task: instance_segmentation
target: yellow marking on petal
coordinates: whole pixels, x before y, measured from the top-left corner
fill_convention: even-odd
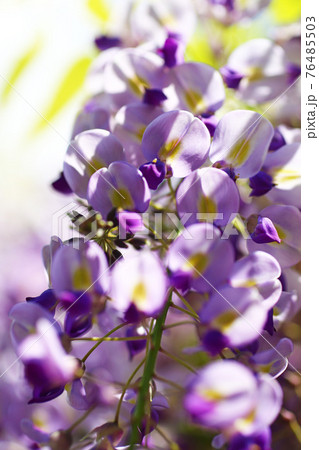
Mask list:
[[[287,182],[294,181],[300,179],[301,176],[299,171],[295,170],[291,170],[282,168],[276,168],[271,171],[271,174],[273,178],[273,182],[277,185]]]
[[[250,153],[250,142],[248,138],[237,141],[234,145],[233,145],[227,157],[227,161],[230,161],[234,167],[238,167],[242,165],[248,158]]]
[[[174,159],[177,155],[180,147],[180,139],[176,139],[165,143],[161,148],[159,152],[159,159],[163,161],[170,161]]]
[[[278,316],[279,315],[281,311],[275,306],[273,309],[273,314],[274,316]]]
[[[110,193],[109,195],[112,203],[114,207],[118,208],[122,208],[125,210],[129,210],[133,208],[134,207],[134,203],[130,193],[126,188],[122,188],[118,187],[116,190],[113,188]]]
[[[198,390],[200,395],[205,399],[211,401],[218,401],[223,399],[224,397],[221,393],[215,390],[207,388],[202,388]]]
[[[247,72],[246,75],[249,81],[256,81],[260,80],[264,76],[262,68],[258,67],[250,67]]]
[[[138,133],[135,133],[135,135],[137,138],[139,142],[141,142],[146,128],[146,126],[142,127],[136,132]]]
[[[92,283],[92,280],[91,275],[89,271],[86,267],[82,266],[78,266],[73,273],[72,285],[73,285],[74,290],[78,290],[79,291],[87,289]]]
[[[90,175],[91,175],[100,169],[106,167],[106,166],[105,162],[102,161],[97,158],[93,158],[90,160],[90,164],[87,164],[87,170]]]
[[[200,93],[197,92],[192,90],[186,90],[184,96],[185,94],[185,100],[189,108],[194,111],[195,110],[196,112],[199,111],[205,110],[207,106],[203,98]]]
[[[213,326],[218,328],[221,332],[227,331],[227,330],[237,318],[238,316],[236,312],[232,310],[231,311],[227,311],[223,313],[216,318],[215,318],[213,322]]]
[[[206,196],[203,193],[200,198],[197,205],[198,207],[198,212],[203,213],[217,213],[218,211],[216,203],[211,198]]]
[[[199,277],[206,269],[208,265],[209,261],[209,260],[208,256],[202,253],[197,253],[193,255],[185,262],[183,269],[189,270],[189,269],[193,271],[195,273],[193,274],[195,278]]]
[[[241,287],[246,288],[250,288],[256,286],[257,282],[256,283],[256,279],[252,278],[248,278],[250,279],[232,281],[232,286],[236,288]]]
[[[137,95],[143,95],[145,91],[145,88],[149,88],[150,87],[148,82],[142,78],[137,75],[136,74],[133,78],[129,78],[128,81],[128,83],[133,92]]]
[[[263,365],[258,365],[260,371],[264,373],[270,373],[271,370],[273,365],[273,361],[272,363],[270,363]]]
[[[244,431],[251,426],[255,418],[255,410],[251,410],[253,411],[247,416],[243,418],[241,418],[235,421],[235,429],[239,431]],[[257,446],[257,449],[259,450]]]
[[[147,291],[144,283],[143,282],[139,282],[139,283],[135,285],[132,295],[132,301],[138,308],[143,307],[147,299]]]
[[[278,235],[282,242],[287,236],[286,233],[284,231],[280,226],[276,224],[276,225],[274,224],[276,230]],[[267,245],[270,245],[276,247],[282,244],[277,242],[276,242],[272,242]]]

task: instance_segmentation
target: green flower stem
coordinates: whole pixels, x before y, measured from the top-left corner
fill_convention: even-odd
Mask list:
[[[159,351],[163,354],[169,358],[173,360],[184,367],[190,371],[195,374],[197,373],[195,369],[188,364],[188,363],[176,356],[172,354],[161,348]]]
[[[155,379],[171,386],[178,390],[184,390],[184,387],[168,379],[157,374],[154,374],[154,379]]]
[[[95,409],[96,405],[93,405],[81,416],[65,431],[67,432],[71,432],[80,424],[89,416],[91,412]]]
[[[163,239],[161,237],[157,231],[147,224],[144,223],[145,228],[146,228],[155,236],[157,236],[157,240],[167,249],[168,249],[168,243]]]
[[[187,320],[183,321],[182,321],[174,323],[167,325],[164,326],[164,330],[169,329],[183,325],[197,325],[195,321],[190,321],[192,320],[186,321]]]
[[[186,307],[187,308],[193,313],[193,315],[197,317],[198,320],[199,318],[199,317],[195,310],[192,307],[188,301],[181,295],[177,289],[174,289],[174,292],[180,299]]]
[[[130,384],[133,379],[145,362],[145,359],[147,358],[144,358],[135,369],[130,376],[127,381],[123,388],[117,407],[114,422],[118,424],[120,412],[122,403],[124,398],[124,396]]]
[[[104,338],[96,337],[89,337],[77,338],[73,338],[72,341],[99,341],[132,341],[147,340],[147,336],[145,335],[146,336],[141,336],[121,337],[102,337]]]
[[[149,399],[149,390],[150,382],[153,376],[157,358],[160,348],[163,329],[168,311],[171,304],[172,291],[170,293],[168,299],[164,308],[157,320],[150,337],[150,347],[146,357],[143,376],[142,376],[135,408],[132,418],[132,431],[130,443],[130,450],[133,450],[135,444],[139,443],[139,439],[140,435],[139,430],[145,414],[145,406]]]
[[[123,323],[114,328],[104,336],[98,340],[96,344],[90,349],[82,359],[83,364],[87,359],[94,351],[104,340],[104,339],[108,337],[115,332],[128,324],[126,321],[125,323]]]
[[[190,316],[195,319],[195,320],[199,322],[199,319],[197,313],[195,316],[192,312],[177,305],[174,304],[174,302],[171,306],[171,307],[180,311]]]

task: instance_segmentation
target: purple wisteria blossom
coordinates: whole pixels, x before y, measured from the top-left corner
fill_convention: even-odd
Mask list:
[[[157,158],[172,168],[173,175],[177,177],[185,177],[198,168],[207,160],[210,143],[210,136],[208,131],[204,124],[190,113],[186,111],[170,111],[160,116],[156,119],[146,128],[142,141],[142,150],[145,157],[149,162]]]
[[[177,189],[176,196],[177,210],[180,217],[187,215],[188,221],[188,225],[197,221],[205,221],[214,222],[215,225],[222,226],[227,224],[232,215],[236,215],[239,208],[239,195],[237,187],[234,181],[224,171],[214,168],[203,168],[194,172],[186,177]]]
[[[86,198],[89,179],[92,174],[103,167],[107,167],[113,162],[125,159],[123,147],[116,137],[106,130],[100,130],[96,129],[83,132],[76,136],[69,146],[66,153],[63,172],[67,182],[74,193],[83,198]]]
[[[90,203],[94,209],[98,211],[106,218],[109,212],[114,208],[120,208],[128,211],[145,212],[149,206],[150,196],[148,185],[141,172],[133,166],[126,162],[122,161],[118,161],[110,164],[109,168],[104,168],[100,169],[91,176],[88,187],[88,192],[87,196]]]
[[[300,103],[301,41],[299,27],[284,21],[276,1],[267,11],[270,0],[132,0],[125,2],[87,2],[90,15],[102,23],[99,31],[92,28],[91,53],[73,67],[82,69],[96,53],[88,72],[61,172],[51,186],[56,192],[72,195],[69,205],[53,214],[53,233],[70,217],[69,240],[54,235],[41,252],[47,281],[35,269],[32,252],[21,258],[22,235],[14,232],[15,265],[4,250],[7,261],[1,274],[3,306],[0,333],[3,337],[0,382],[1,405],[0,448],[49,448],[53,450],[110,449],[192,449],[265,450],[299,446],[300,336],[300,158],[301,154]],[[70,86],[65,101],[80,87],[83,71],[72,69],[60,87]],[[10,334],[11,346],[4,338]],[[284,24],[276,29],[274,21]],[[9,312],[11,329],[6,321]]]
[[[140,315],[153,316],[159,313],[163,307],[166,299],[167,285],[167,277],[160,259],[150,252],[145,251],[141,254],[132,254],[117,262],[112,272],[111,279],[111,286],[110,295],[112,299],[112,303],[115,308],[126,315],[127,319],[133,322],[137,321]],[[122,282],[125,278],[125,283]]]
[[[242,178],[250,177],[258,173],[266,157],[267,152],[274,133],[273,128],[270,122],[259,114],[252,111],[240,111],[228,112],[219,122],[216,128],[210,152],[210,158],[213,163],[220,162],[235,169],[235,174]]]

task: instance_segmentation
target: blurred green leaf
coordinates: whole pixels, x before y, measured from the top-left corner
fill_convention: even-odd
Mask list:
[[[14,66],[10,74],[7,78],[8,82],[5,85],[1,95],[1,100],[6,101],[9,97],[12,92],[14,86],[29,66],[37,55],[41,49],[40,41],[38,41],[30,47],[19,57]]]
[[[87,6],[89,10],[95,17],[103,22],[109,21],[108,20],[110,16],[110,8],[107,1],[105,0],[87,0]]]
[[[301,0],[272,0],[270,7],[270,12],[275,22],[281,24],[285,24],[297,21],[301,18]]]
[[[33,134],[39,131],[55,118],[71,99],[76,95],[83,85],[89,67],[92,61],[92,57],[85,56],[77,60],[69,69],[65,75],[53,96],[49,105],[43,113],[44,119],[40,118],[33,130]]]

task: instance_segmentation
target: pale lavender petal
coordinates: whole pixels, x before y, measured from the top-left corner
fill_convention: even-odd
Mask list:
[[[228,113],[220,120],[216,128],[210,151],[210,158],[213,163],[220,161],[224,162],[235,169],[236,174],[243,178],[251,177],[259,172],[265,159],[274,132],[273,127],[269,121],[256,112],[245,110],[236,110]]]
[[[184,177],[200,167],[206,161],[210,144],[210,135],[205,125],[197,118],[187,111],[170,111],[163,114],[152,122],[145,131],[142,141],[142,150],[145,157],[149,162],[158,157],[172,168],[174,177]]]
[[[63,172],[67,182],[75,194],[83,198],[86,197],[88,183],[90,177],[94,172],[103,167],[108,167],[112,162],[125,159],[123,147],[116,137],[106,130],[101,130],[98,129],[85,131],[77,135],[74,140],[70,143],[66,153]]]
[[[191,174],[183,180],[178,189],[176,194],[177,210],[180,217],[188,213],[192,213],[192,215],[187,223],[190,224],[201,220],[211,222],[218,226],[222,226],[227,224],[230,217],[238,212],[239,204],[239,195],[237,187],[235,183],[224,171],[214,168],[202,168]]]

